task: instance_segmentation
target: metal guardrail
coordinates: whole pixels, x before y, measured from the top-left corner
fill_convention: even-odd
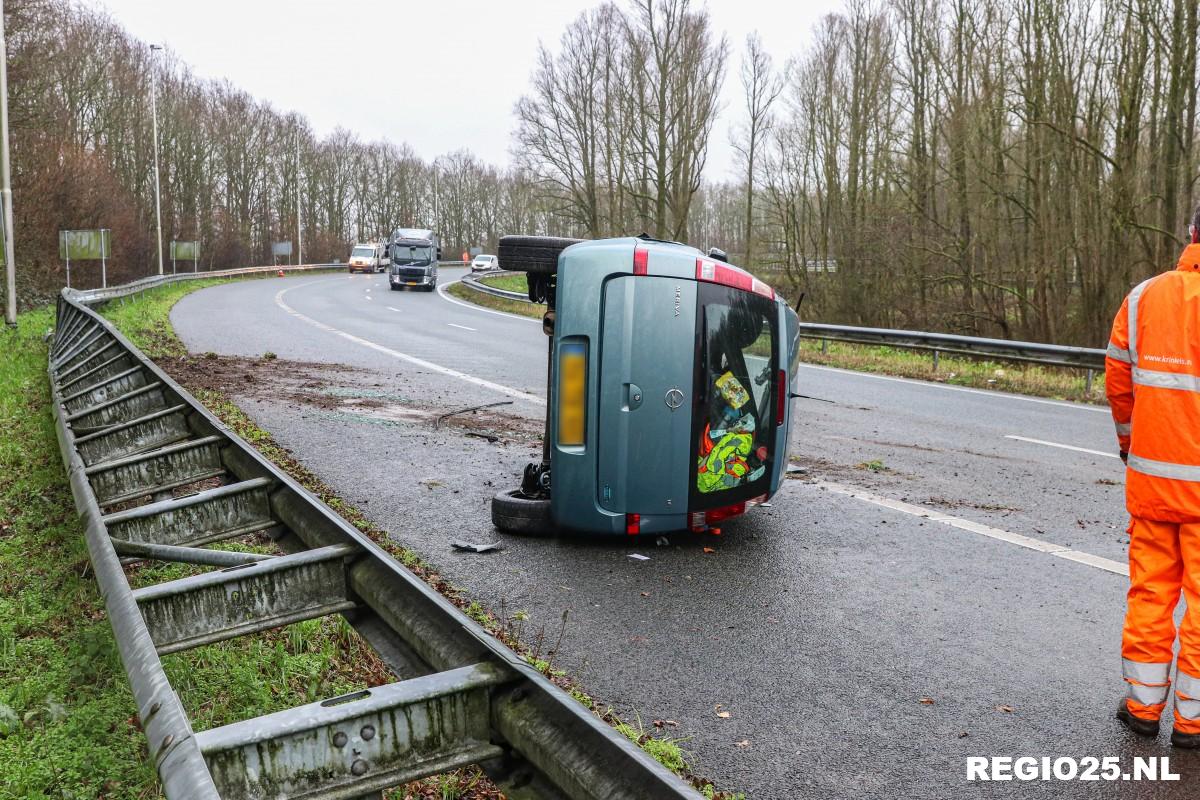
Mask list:
[[[975,357],[993,358],[1096,371],[1105,370],[1105,351],[1101,349],[915,331],[858,327],[817,323],[800,323],[800,334],[802,338],[870,345],[883,345],[900,348],[933,351],[935,369],[941,352]],[[462,279],[463,284],[479,292],[508,299],[529,301],[525,294],[497,289],[469,275]]]
[[[980,357],[990,357],[1055,366],[1094,370],[1104,370],[1106,352],[1102,349],[974,337],[940,333],[870,328],[812,323],[800,323],[800,335],[804,338],[841,341],[860,344],[883,345],[902,348],[928,350],[937,353],[950,353]]]
[[[479,279],[479,277],[512,275],[522,273],[514,273],[503,271],[491,271],[482,276],[477,276],[469,273],[462,278],[461,282],[470,288],[479,292],[506,299],[520,301],[529,302],[528,294],[521,292],[516,292],[500,289],[489,285]]]
[[[93,566],[163,790],[169,800],[296,797],[335,800],[375,796],[384,788],[469,764],[480,764],[511,798],[568,798],[572,800],[696,798],[696,792],[557,687],[227,428],[86,303],[122,296],[130,286],[99,295],[63,290],[48,364],[58,437]],[[394,683],[197,733],[165,674],[159,656],[330,614],[343,614],[402,679]],[[211,565],[218,569],[133,590],[122,568],[121,555]],[[211,550],[204,545],[255,533],[270,535],[282,556]]]
[[[93,304],[137,294],[151,288],[174,282],[262,274],[275,274],[282,270],[284,273],[322,271],[348,268],[344,262],[318,264],[261,266],[199,272],[183,272],[159,276],[152,276],[120,285],[100,289],[74,290],[76,299],[85,304]],[[463,266],[468,262],[456,261],[441,261],[440,266],[450,267]]]

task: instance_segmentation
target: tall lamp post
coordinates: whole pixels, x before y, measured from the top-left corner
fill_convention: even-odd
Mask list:
[[[152,114],[152,127],[154,158],[154,175],[155,187],[157,247],[158,275],[164,275],[162,244],[161,206],[159,167],[159,150],[157,126],[156,97],[157,70],[154,53],[163,49],[161,45],[151,44],[151,92]]]
[[[14,231],[10,169],[9,137],[8,120],[7,61],[3,14],[3,0],[0,0],[0,203],[3,207],[4,239],[4,256],[6,268],[6,320],[9,325],[16,325],[16,291],[15,276]]]
[[[296,142],[295,162],[296,174],[296,204],[297,226],[297,264],[303,264],[302,222],[301,217],[301,191],[300,156],[300,140],[299,133],[297,133]]]

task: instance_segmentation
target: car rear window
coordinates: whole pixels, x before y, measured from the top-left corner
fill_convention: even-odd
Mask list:
[[[699,351],[697,358],[694,419],[695,477],[690,508],[720,505],[746,499],[762,492],[769,479],[775,436],[775,372],[777,340],[777,316],[774,302],[755,294],[712,284],[701,284],[698,299]]]

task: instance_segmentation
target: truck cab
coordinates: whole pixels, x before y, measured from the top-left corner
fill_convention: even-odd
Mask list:
[[[441,248],[437,236],[430,229],[397,229],[393,233],[388,246],[388,255],[390,259],[389,284],[391,290],[398,291],[408,288],[433,291],[437,283],[438,266],[441,255]]]
[[[657,533],[682,530],[703,531],[772,497],[786,475],[791,385],[798,360],[798,320],[794,311],[765,282],[717,257],[678,243],[633,237],[575,243],[561,249],[552,273],[543,268],[530,275],[531,299],[539,292],[549,303],[546,328],[551,333],[546,440],[542,464],[528,466],[522,488],[496,496],[492,518],[502,530],[516,517],[532,519],[537,511],[529,502],[545,504],[546,523],[554,529],[601,534]],[[534,253],[530,246],[506,248],[502,239],[500,259],[502,269],[521,269],[520,258],[505,260],[505,252]]]

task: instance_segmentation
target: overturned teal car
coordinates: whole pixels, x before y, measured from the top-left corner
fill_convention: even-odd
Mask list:
[[[500,268],[527,273],[530,300],[548,304],[543,326],[549,337],[548,408],[542,462],[526,466],[521,487],[497,494],[491,505],[495,527],[511,533],[571,532],[628,535],[706,530],[767,500],[779,489],[787,471],[791,387],[798,359],[798,317],[766,283],[725,261],[720,250],[706,254],[689,246],[642,237],[586,241],[550,237],[506,236],[499,243]]]

